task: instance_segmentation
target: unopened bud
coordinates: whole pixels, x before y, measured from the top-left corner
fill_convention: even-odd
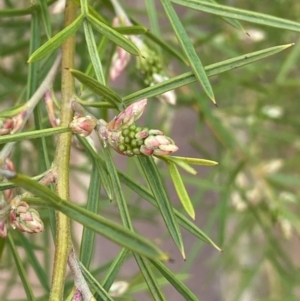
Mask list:
[[[174,143],[174,141],[170,138],[166,136],[160,131],[155,130],[156,134],[149,135],[144,141],[144,144],[142,145],[140,150],[143,154],[148,156],[153,155],[161,156],[165,155],[169,155],[174,152],[178,150],[178,148]]]
[[[0,221],[0,237],[5,238],[7,235],[7,221],[8,220],[4,219]]]
[[[54,104],[50,91],[46,91],[45,96],[44,94],[44,99],[46,107],[47,112],[48,114],[48,118],[52,127],[57,127],[59,124],[59,120],[60,119],[56,118],[55,113]]]
[[[0,136],[10,134],[14,127],[14,123],[13,119],[9,118],[6,119],[2,120],[1,119],[0,126]]]
[[[11,225],[15,230],[16,228],[22,232],[26,232],[31,234],[34,233],[42,232],[44,229],[44,225],[37,211],[29,206],[26,202],[22,201],[20,201],[20,197],[16,197],[11,203],[12,207],[10,213],[10,221]]]
[[[113,131],[120,130],[123,128],[128,127],[141,117],[147,104],[147,99],[143,99],[141,100],[136,102],[130,105],[117,116],[107,124],[107,128],[109,131]]]
[[[69,126],[73,133],[79,134],[81,136],[86,137],[90,135],[96,126],[97,124],[97,120],[93,117],[88,115],[81,117],[75,116],[73,120],[69,125]]]
[[[114,282],[109,290],[109,295],[113,297],[118,297],[124,294],[127,290],[129,286],[129,283],[124,281],[117,281],[115,282]]]
[[[112,63],[110,69],[110,79],[113,81],[121,74],[128,64],[130,60],[131,55],[121,47],[117,47],[117,49],[113,56],[112,61]]]

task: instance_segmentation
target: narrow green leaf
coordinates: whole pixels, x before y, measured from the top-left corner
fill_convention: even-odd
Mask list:
[[[53,135],[63,133],[70,131],[71,130],[67,127],[58,127],[54,128],[51,128],[39,130],[13,134],[11,135],[1,136],[0,139],[0,144],[4,144],[10,142],[14,142],[39,138]]]
[[[151,262],[159,271],[182,296],[186,301],[199,301],[199,300],[190,290],[184,283],[177,278],[175,274],[174,274],[163,264],[156,260],[150,260]]]
[[[41,11],[42,19],[46,34],[49,40],[51,38],[52,34],[50,18],[49,10],[48,8],[47,1],[45,0],[39,0],[40,5],[41,7]]]
[[[35,5],[31,5],[27,8],[23,9],[1,9],[0,12],[0,18],[7,17],[11,17],[20,16],[29,15],[33,13],[34,12],[39,9],[39,5],[37,4],[33,4]]]
[[[196,175],[197,173],[197,171],[186,162],[185,162],[181,160],[174,159],[173,156],[167,156],[165,157],[161,156],[160,158],[164,159],[162,160],[169,161],[175,163],[175,164],[183,169],[189,173],[193,175]]]
[[[154,162],[153,158],[148,157],[140,155],[142,156],[138,156],[141,165],[150,187],[152,191],[159,209],[165,222],[167,228],[172,238],[182,254],[183,258],[185,258],[184,248],[180,231],[176,220],[174,214],[174,212],[164,187],[163,186],[156,164]]]
[[[226,17],[264,25],[273,27],[295,31],[300,31],[300,23],[293,21],[272,16],[265,14],[255,12],[231,7],[208,2],[199,0],[170,0],[173,2],[183,6],[213,14],[224,17]]]
[[[117,172],[111,155],[110,150],[108,147],[104,147],[103,150],[105,163],[107,168],[107,171],[110,176],[112,183],[114,183],[114,192],[118,207],[122,222],[125,227],[133,231],[133,227],[131,219],[129,213],[126,201],[122,190]]]
[[[39,200],[41,204],[50,206],[55,209],[58,210],[92,230],[97,232],[117,243],[137,253],[145,256],[164,260],[168,259],[167,255],[163,253],[154,245],[140,235],[129,230],[123,227],[118,224],[89,211],[69,201],[63,200],[48,188],[24,175],[18,174],[11,172],[1,170],[0,174],[7,178],[18,186],[23,188],[42,199]]]
[[[50,289],[47,276],[44,269],[43,268],[39,262],[33,249],[31,244],[28,240],[24,235],[23,233],[17,232],[16,233],[16,234],[22,245],[26,253],[28,259],[39,280],[41,284],[48,293]]]
[[[108,270],[104,279],[102,283],[103,284],[103,288],[108,291],[115,280],[117,275],[119,272],[122,266],[128,255],[128,249],[124,249],[124,247],[116,258],[115,256],[115,258]]]
[[[193,205],[187,192],[184,184],[181,177],[175,164],[169,161],[165,160],[166,163],[170,173],[174,186],[178,196],[184,208],[189,215],[192,219],[195,219],[195,213]]]
[[[171,4],[169,0],[161,0],[161,2],[172,26],[179,42],[187,57],[190,65],[194,72],[195,76],[203,87],[204,91],[211,100],[215,103],[215,99],[214,94],[207,75],[199,58],[179,18]]]
[[[96,214],[98,213],[99,206],[100,202],[100,194],[101,180],[96,163],[94,161],[93,164],[90,180],[88,193],[88,197],[86,207],[87,210]],[[80,253],[80,258],[79,256],[81,262],[85,267],[89,268],[92,259],[94,248],[95,232],[89,229],[85,228],[84,227],[82,235]]]
[[[141,25],[136,25],[138,26],[125,26],[113,27],[114,30],[123,35],[143,35],[149,31],[149,29]]]
[[[89,9],[87,8],[89,7],[88,4],[88,0],[80,0],[80,7],[82,14],[86,17],[88,14]]]
[[[96,75],[97,80],[103,85],[105,85],[106,80],[104,74],[102,65],[98,52],[94,36],[93,31],[88,21],[85,19],[83,22],[85,37],[89,53],[90,58]]]
[[[223,20],[227,22],[229,24],[236,28],[245,32],[246,34],[246,32],[242,26],[237,20],[230,18],[223,18]],[[212,0],[205,0],[205,2],[217,3],[216,1]]]
[[[250,53],[230,59],[206,66],[205,68],[208,76],[212,76],[246,65],[267,57],[273,55],[286,49],[294,45],[293,43],[291,44],[281,45]],[[197,80],[195,76],[192,72],[189,72],[172,78],[163,82],[141,90],[126,96],[123,99],[124,104],[127,106],[136,101],[146,98],[154,97],[155,96],[160,95],[166,92],[194,82]]]
[[[16,106],[15,107],[6,109],[0,112],[0,117],[4,118],[7,117],[13,117],[13,116],[18,114],[24,110],[25,110],[25,108],[23,104],[22,105]]]
[[[91,15],[88,15],[88,20],[95,29],[102,34],[119,46],[128,52],[134,55],[140,55],[140,53],[139,49],[132,41],[128,39],[123,35],[117,32],[116,30],[97,19]]]
[[[30,39],[29,56],[40,47],[41,40],[40,21],[40,16],[38,12],[34,12],[31,17],[31,22],[30,35],[32,38]],[[39,62],[35,62],[35,63],[29,65],[28,67],[27,88],[26,94],[26,98],[28,101],[37,89],[38,88],[39,72],[38,74],[39,68]]]
[[[114,108],[114,106],[109,103],[102,101],[87,101],[77,98],[76,99],[77,103],[78,102],[83,106],[89,107],[102,108],[106,108],[106,109],[110,108]]]
[[[198,158],[184,157],[172,156],[170,157],[173,161],[173,159],[176,161],[181,161],[185,162],[189,164],[200,165],[209,166],[213,166],[219,164],[215,161],[204,159]]]
[[[41,41],[41,31],[40,20],[42,16],[44,8],[48,12],[47,2],[43,1],[44,5],[40,6],[43,8],[37,13],[33,13],[31,19],[31,30],[30,37],[31,35],[30,43],[29,56],[40,47]],[[28,101],[34,94],[39,86],[40,75],[41,76],[39,67],[40,63],[39,61],[29,64],[28,69],[27,85],[26,98]],[[38,153],[37,155],[38,159],[38,172],[42,172],[50,168],[50,163],[47,144],[46,143],[46,137],[40,137],[36,142],[37,149]],[[43,104],[39,103],[34,107],[34,125],[36,130],[40,130],[44,127],[42,120],[42,107],[44,108]]]
[[[108,294],[108,293],[100,284],[92,275],[85,266],[81,263],[80,264],[81,270],[83,274],[84,277],[92,289],[93,290],[100,296],[101,300],[109,301],[113,301],[112,297]]]
[[[99,58],[105,57],[104,56],[107,50],[109,40],[104,36],[103,35],[97,47],[97,49],[96,51]],[[94,68],[92,62],[90,62],[87,67],[85,72],[84,73],[88,76],[94,77],[93,76],[94,72]],[[83,91],[85,86],[82,84],[81,83],[80,89],[81,93]],[[105,102],[106,105],[110,105],[111,106],[110,104]]]
[[[134,283],[134,284],[129,286],[128,291],[127,289],[128,294],[132,294],[140,292],[144,292],[147,288],[147,284],[145,282],[141,282],[139,283]],[[166,278],[162,276],[160,277],[156,277],[156,280],[158,284],[160,287],[169,285],[170,284]],[[189,277],[189,275],[187,274],[177,274],[176,277],[180,280],[187,280]]]
[[[147,260],[139,256],[135,256],[135,258],[138,264],[140,270],[143,275],[143,276],[151,294],[152,294],[154,300],[159,301],[166,301],[166,300],[158,284],[155,276],[151,270],[149,266],[149,264]]]
[[[27,272],[25,270],[21,259],[16,248],[14,241],[10,233],[8,233],[8,236],[7,236],[10,248],[18,271],[18,274],[21,279],[26,295],[28,300],[32,300],[32,301],[36,300],[33,293],[32,288],[27,276]]]
[[[80,15],[69,25],[50,39],[33,53],[28,60],[28,63],[30,63],[41,59],[46,56],[50,54],[57,48],[66,40],[76,32],[79,28],[80,27],[83,20],[83,16],[81,15]]]
[[[113,198],[113,186],[111,182],[111,180],[107,173],[105,164],[101,160],[100,156],[99,155],[86,139],[86,138],[78,136],[77,134],[77,138],[80,142],[84,148],[86,152],[90,155],[91,159],[94,160],[94,161],[96,165],[104,188],[106,192],[109,199],[112,200]]]
[[[69,69],[69,70],[75,78],[85,85],[92,91],[98,95],[102,96],[104,100],[112,104],[116,107],[118,108],[122,100],[114,91],[103,85],[94,79],[77,70],[71,69]]]
[[[101,15],[90,5],[88,5],[88,14],[92,15],[96,18],[102,22],[106,24],[109,24],[107,20]],[[76,5],[80,7],[81,3],[82,0],[73,0],[71,1],[76,4]],[[84,5],[86,5],[87,0],[83,0],[84,1]],[[86,6],[84,9],[86,10]]]
[[[145,3],[147,11],[148,19],[149,17],[151,31],[158,36],[160,36],[161,30],[160,32],[159,19],[159,10],[157,10],[156,3],[152,1],[146,1]]]
[[[210,244],[215,247],[218,251],[221,251],[219,247],[201,230],[193,223],[185,217],[185,216],[175,209],[174,208],[174,212],[176,216],[177,220],[184,228],[197,237],[205,242]],[[118,172],[120,180],[127,186],[139,195],[144,199],[153,205],[153,206],[158,207],[158,205],[153,196],[148,189],[147,189],[139,184],[135,183],[135,181],[131,179],[126,175],[120,171]]]
[[[114,184],[114,190],[118,206],[122,221],[126,228],[133,230],[133,228],[128,209],[127,204],[123,195],[118,175],[113,162],[110,152],[109,148],[104,148],[105,161],[106,163],[108,172],[111,177],[112,181]],[[145,259],[144,259],[138,254],[134,254],[135,259],[143,275],[151,293],[156,301],[163,301],[165,300],[156,282],[154,277],[151,272],[147,267],[145,263]]]
[[[151,31],[147,31],[145,35],[151,40],[161,47],[164,51],[168,52],[170,55],[175,57],[180,61],[187,65],[188,65],[188,62],[185,56],[181,53],[175,49],[175,47],[169,43],[164,40],[160,38]],[[130,18],[134,25],[135,24],[139,26],[141,26],[141,24],[134,19]]]

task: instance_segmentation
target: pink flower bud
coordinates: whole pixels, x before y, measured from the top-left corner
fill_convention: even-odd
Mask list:
[[[44,230],[44,226],[42,220],[41,220],[38,212],[34,209],[29,206],[26,202],[22,201],[20,201],[20,197],[16,198],[10,203],[13,204],[10,213],[10,220],[11,226],[15,229],[16,227],[19,231],[24,232],[31,233],[29,234],[41,232]]]
[[[1,121],[0,132],[0,136],[10,134],[14,127],[14,123],[13,119],[9,118],[5,119]]]
[[[97,120],[93,117],[88,115],[81,117],[75,116],[73,120],[69,125],[69,126],[73,133],[79,134],[81,136],[86,137],[90,135],[96,126],[97,124]]]
[[[132,124],[138,119],[140,118],[144,111],[145,107],[147,104],[147,99],[143,99],[130,105],[117,116],[107,124],[107,128],[109,131],[113,131],[120,130],[123,128],[128,127]]]
[[[143,154],[148,156],[153,155],[161,156],[165,155],[169,155],[174,152],[178,150],[178,148],[174,143],[174,141],[170,138],[164,135],[161,131],[157,130],[150,130],[149,133],[150,135],[144,140],[144,144],[141,146],[140,150]],[[156,135],[153,133],[157,133]]]
[[[9,133],[13,134],[16,133],[23,128],[24,121],[26,117],[28,112],[26,107],[23,108],[25,109],[13,117],[14,125],[14,126],[11,132]]]
[[[48,118],[52,127],[57,127],[59,124],[59,120],[55,115],[54,103],[52,98],[51,95],[50,91],[47,91],[44,96],[45,106],[46,104],[46,109],[48,114]]]
[[[143,130],[139,132],[135,135],[136,140],[137,139],[143,139],[149,136],[149,130]]]
[[[7,236],[7,221],[8,220],[4,219],[0,221],[0,235],[3,239],[4,238]]]
[[[7,201],[11,200],[16,190],[17,189],[7,189],[3,192],[5,200]],[[11,162],[10,158],[6,158],[4,164],[4,168],[10,171],[15,171],[14,165],[12,161]]]
[[[168,145],[161,145],[156,149],[154,150],[153,155],[155,155],[160,156],[169,155],[178,150],[178,147],[175,145],[170,144]]]
[[[110,79],[113,81],[121,74],[128,64],[130,60],[131,55],[121,47],[117,47],[117,49],[113,56],[111,65],[110,70]]]

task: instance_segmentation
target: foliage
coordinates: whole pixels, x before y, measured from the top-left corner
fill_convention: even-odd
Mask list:
[[[133,300],[147,297],[147,292],[155,300],[171,299],[165,286],[176,288],[176,300],[208,300],[204,295],[215,294],[219,300],[297,300],[299,296],[299,278],[293,252],[299,232],[298,184],[299,180],[297,99],[299,46],[297,42],[300,23],[296,22],[300,7],[299,2],[288,0],[274,0],[268,10],[264,2],[239,1],[235,8],[230,1],[170,0],[136,2],[136,7],[117,1],[67,0],[66,9],[59,9],[59,2],[42,0],[32,2],[4,0],[0,8],[0,27],[3,32],[0,43],[0,142],[1,183],[0,218],[1,292],[1,300],[103,300]],[[146,151],[124,151],[125,144],[114,146],[114,134],[121,132],[117,139],[125,139],[124,129],[130,129],[133,136],[130,142],[148,143]],[[154,241],[140,223],[150,228],[161,219],[163,226]],[[193,129],[177,122],[185,111],[197,121]],[[225,253],[215,252],[209,259],[213,264],[206,268],[202,250],[215,250]],[[180,254],[186,260],[175,273],[170,263]],[[105,262],[98,259],[107,248],[111,255]],[[221,284],[217,291],[204,289],[215,283]],[[206,283],[192,284],[199,275]],[[17,294],[20,283],[25,291],[21,297]],[[75,129],[69,125],[75,112]],[[112,138],[106,139],[107,130],[113,131]],[[178,145],[180,156],[172,156]],[[213,194],[215,201],[208,201],[207,195]],[[184,152],[191,145],[193,155]],[[43,233],[29,235],[20,232],[39,232]],[[66,276],[67,263],[72,274]],[[143,108],[135,112],[142,100]],[[113,152],[113,148],[129,158]],[[212,165],[200,169],[196,165]],[[38,280],[32,280],[31,274],[35,274]],[[145,108],[144,117],[137,121]],[[95,136],[88,136],[93,129]],[[172,243],[163,243],[170,238]]]

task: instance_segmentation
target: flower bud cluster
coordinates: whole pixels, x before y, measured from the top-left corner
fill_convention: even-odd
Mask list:
[[[18,201],[17,205],[12,207],[12,209],[10,212],[10,220],[11,226],[15,229],[17,228],[19,231],[24,232],[31,233],[29,234],[41,232],[44,230],[44,226],[42,220],[41,221],[38,211],[33,208],[29,206],[26,202],[22,201]]]
[[[15,198],[10,201],[10,203],[4,202],[4,199],[0,200],[0,236],[4,238],[7,236],[7,224],[9,223],[13,229],[17,229],[22,232],[31,233],[29,234],[41,232],[44,230],[44,225],[40,217],[38,212],[33,208],[29,206],[26,202],[22,201],[20,196],[16,196]]]
[[[97,121],[96,129],[99,137],[104,144],[104,148],[108,144],[119,153],[127,156],[131,156],[143,154],[147,156],[155,155],[158,156],[168,155],[178,150],[178,148],[172,139],[164,135],[162,131],[154,129],[149,129],[145,127],[140,127],[135,124],[135,122],[143,113],[148,99],[143,99],[130,105],[111,120],[112,121],[107,122],[101,119]],[[92,122],[90,129],[91,131],[94,127],[95,118],[89,119],[88,116],[76,119],[69,125],[73,132],[79,133],[83,130],[83,126],[81,126],[87,122]]]
[[[150,49],[144,44],[143,43],[143,47],[141,50],[142,56],[137,58],[137,68],[141,73],[144,77],[144,83],[149,86],[153,84],[155,82],[154,80],[155,74],[163,74],[163,68],[160,57],[156,54],[156,52]]]
[[[143,154],[147,156],[155,155],[160,156],[164,155],[168,155],[176,151],[177,151],[178,147],[174,143],[172,139],[164,135],[163,131],[139,127],[133,124],[131,126],[122,130],[119,141],[117,145],[117,151],[123,154],[128,156],[132,156],[136,155]]]

